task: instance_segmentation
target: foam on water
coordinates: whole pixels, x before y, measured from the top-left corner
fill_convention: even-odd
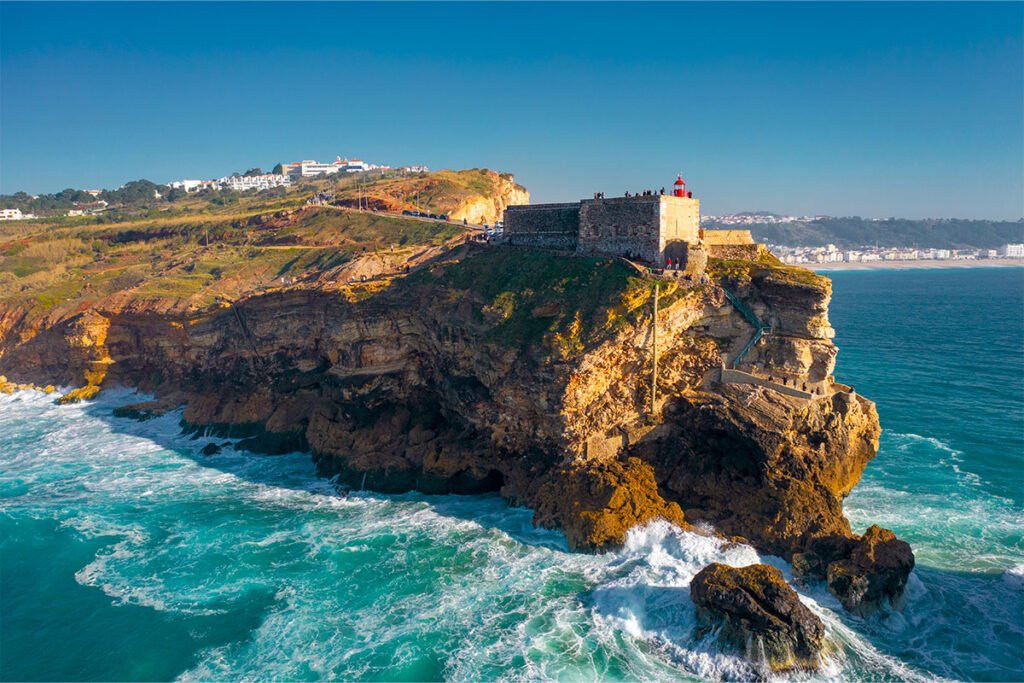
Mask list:
[[[208,440],[181,436],[177,413],[144,422],[112,418],[112,407],[139,399],[125,392],[105,392],[97,403],[58,407],[43,393],[23,392],[0,398],[0,560],[3,570],[0,669],[8,679],[420,679],[489,680],[606,679],[610,680],[747,679],[759,673],[743,660],[721,652],[711,637],[696,641],[689,581],[706,564],[769,562],[793,579],[788,564],[745,547],[658,523],[632,532],[623,551],[599,556],[569,553],[561,533],[533,528],[529,510],[508,507],[497,497],[336,495],[330,482],[316,478],[308,455],[256,456],[230,450],[209,459],[198,454]],[[832,320],[859,390],[878,401],[884,427],[880,451],[844,507],[856,531],[878,522],[912,542],[918,560],[902,613],[888,609],[867,619],[848,615],[819,582],[799,587],[802,601],[822,618],[835,649],[814,680],[1024,679],[1024,516],[1020,492],[1021,449],[1020,352],[1019,287],[1007,299],[999,274],[865,274],[836,276]],[[909,327],[901,337],[892,331],[893,319]],[[1004,374],[988,372],[998,362],[1008,366]],[[955,297],[985,295],[965,305]]]
[[[617,679],[747,679],[759,673],[744,660],[721,652],[711,637],[694,640],[696,619],[688,588],[693,575],[712,561],[740,566],[762,561],[779,567],[792,579],[789,566],[778,558],[760,556],[754,549],[658,522],[632,532],[623,551],[597,556],[568,552],[562,534],[532,527],[530,510],[509,507],[496,497],[355,494],[339,498],[330,483],[315,477],[307,454],[267,457],[228,451],[210,459],[197,454],[207,441],[182,437],[175,413],[142,423],[111,417],[112,407],[138,398],[112,392],[93,405],[58,407],[42,394],[0,398],[0,441],[19,445],[0,454],[0,510],[7,520],[23,518],[54,520],[60,528],[99,544],[88,562],[66,569],[78,584],[109,596],[111,611],[136,606],[192,622],[195,633],[210,619],[262,604],[253,627],[214,645],[197,638],[191,665],[177,673],[183,679],[446,678],[458,680]],[[838,646],[818,678],[919,678],[954,673],[940,660],[922,669],[890,645],[931,628],[916,595],[908,612],[864,620],[849,616],[819,584],[800,588],[803,601],[825,621],[829,639]],[[934,589],[917,582],[913,590],[926,595]]]

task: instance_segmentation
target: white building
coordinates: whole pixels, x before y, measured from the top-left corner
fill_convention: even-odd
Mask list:
[[[23,215],[20,209],[0,209],[0,220],[21,220],[27,218],[27,216]]]
[[[402,172],[407,173],[421,173],[429,172],[429,168],[424,165],[414,165],[412,166],[405,166],[398,169]]]
[[[335,174],[340,170],[341,164],[341,160],[339,156],[334,163],[321,163],[314,160],[305,160],[282,165],[282,174],[292,177],[312,177],[327,174]]]
[[[241,191],[255,190],[260,191],[277,187],[292,185],[291,179],[287,175],[271,174],[262,174],[264,175],[246,176],[237,176],[225,177],[218,180],[219,184],[226,189]]]
[[[173,189],[182,189],[186,192],[193,192],[198,190],[204,181],[189,179],[182,179],[184,180],[174,181],[167,184]]]
[[[998,252],[1000,256],[1010,258],[1024,258],[1024,244],[1006,244],[999,248]]]
[[[282,173],[291,177],[313,177],[321,175],[334,174],[341,172],[362,172],[379,169],[387,169],[388,167],[369,163],[356,159],[342,159],[339,155],[334,162],[326,163],[321,163],[314,160],[306,160],[282,164]]]

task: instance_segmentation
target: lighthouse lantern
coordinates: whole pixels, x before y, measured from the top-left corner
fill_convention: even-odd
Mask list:
[[[673,195],[677,197],[687,197],[686,184],[683,180],[680,173],[673,186]]]

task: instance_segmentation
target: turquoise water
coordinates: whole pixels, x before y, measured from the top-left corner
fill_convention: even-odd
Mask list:
[[[509,508],[498,497],[335,495],[329,483],[315,478],[308,456],[198,455],[204,443],[179,436],[176,414],[142,423],[112,417],[110,410],[134,397],[113,391],[90,405],[57,407],[44,395],[26,392],[0,399],[0,676],[5,680],[323,679],[396,680],[586,680],[747,679],[755,672],[708,641],[695,641],[688,582],[708,562],[769,562],[789,572],[783,561],[659,523],[633,533],[625,550],[597,557],[568,553],[561,533],[531,528],[529,510]],[[839,646],[818,679],[927,680],[936,679],[1024,680],[1024,383],[1024,269],[836,273],[832,318],[841,350],[837,375],[877,401],[884,426],[882,450],[845,506],[857,530],[876,520],[913,542],[918,559],[906,609],[863,619],[847,615],[819,585],[801,588],[802,597],[825,621],[829,637]]]

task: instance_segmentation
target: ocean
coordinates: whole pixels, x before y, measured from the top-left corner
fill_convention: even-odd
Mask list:
[[[112,408],[136,398],[124,390],[105,392],[96,402],[60,407],[42,393],[26,392],[0,397],[0,674],[2,680],[549,680],[745,680],[757,673],[707,640],[693,639],[695,618],[687,587],[693,575],[710,562],[773,564],[792,576],[783,560],[659,523],[633,531],[624,550],[603,555],[570,554],[560,532],[532,528],[530,510],[510,507],[497,497],[355,494],[341,499],[327,481],[315,478],[309,455],[260,456],[231,451],[209,458],[198,453],[206,442],[181,436],[176,413],[142,423],[113,417]],[[824,621],[834,649],[823,671],[803,678],[849,680],[1024,680],[1024,268],[835,272],[831,318],[841,350],[836,377],[877,402],[883,427],[880,452],[845,505],[855,531],[879,522],[913,544],[917,559],[905,608],[862,618],[847,614],[820,584],[800,587],[801,597]]]

